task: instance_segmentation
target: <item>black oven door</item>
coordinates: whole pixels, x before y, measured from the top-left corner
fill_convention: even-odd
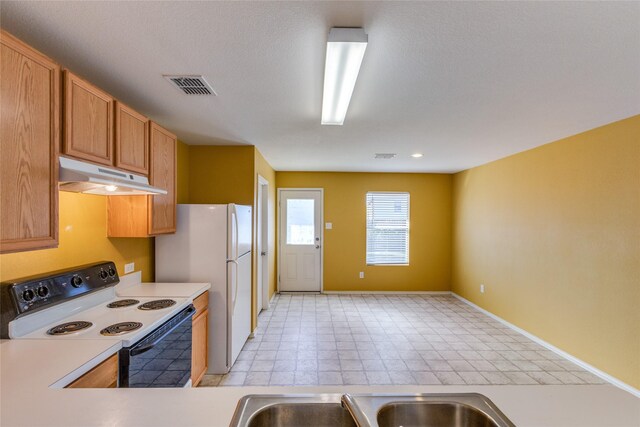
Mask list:
[[[191,378],[192,344],[192,318],[195,311],[194,305],[190,305],[158,328],[132,346],[121,349],[119,355],[119,387],[128,388],[163,387],[184,387]]]

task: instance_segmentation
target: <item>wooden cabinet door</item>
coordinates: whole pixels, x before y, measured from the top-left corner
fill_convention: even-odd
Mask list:
[[[150,235],[173,233],[176,229],[176,173],[177,137],[155,123],[151,121],[150,128],[150,162],[149,181],[154,186],[167,190],[168,194],[150,196],[149,222],[148,223]]]
[[[118,354],[116,353],[70,384],[65,388],[116,388],[118,380]]]
[[[1,253],[56,247],[58,243],[58,190],[57,186],[58,172],[57,156],[60,139],[60,67],[49,59],[2,30],[0,34],[0,104],[0,215],[2,222],[0,229],[0,249]]]
[[[62,150],[63,154],[96,163],[113,166],[113,124],[114,100],[110,95],[65,69],[64,74],[65,93],[64,106],[64,133]]]
[[[205,374],[207,369],[208,355],[208,309],[204,309],[193,319],[192,328],[192,373],[191,377],[192,381],[192,386],[197,386],[200,382]]]
[[[129,107],[119,102],[115,102],[115,166],[122,169],[147,176],[149,172],[149,156],[148,119]]]

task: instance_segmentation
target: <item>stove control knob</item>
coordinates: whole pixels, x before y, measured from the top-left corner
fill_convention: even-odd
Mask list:
[[[35,296],[34,290],[28,289],[24,291],[22,295],[23,299],[28,302],[33,300]]]
[[[83,282],[82,278],[79,276],[75,276],[71,279],[71,283],[74,288],[77,288],[81,286]]]
[[[108,273],[104,270],[101,269],[99,275],[100,278],[104,280],[105,279],[108,277]]]
[[[116,271],[113,267],[109,267],[108,271],[108,275],[111,277],[117,276],[116,275]]]
[[[49,293],[49,289],[45,286],[40,286],[37,290],[37,292],[38,296],[42,297],[46,297]]]

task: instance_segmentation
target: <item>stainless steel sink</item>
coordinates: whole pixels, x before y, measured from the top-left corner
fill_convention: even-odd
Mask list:
[[[474,393],[468,394],[427,394],[405,395],[362,394],[268,395],[249,395],[242,398],[239,403],[230,426],[235,427],[301,427],[305,426],[324,427],[433,427],[515,427],[502,412],[485,396]]]
[[[383,427],[477,427],[514,427],[513,423],[485,396],[475,393],[453,394],[378,395],[342,395],[343,404],[353,416],[358,426]]]
[[[457,426],[498,427],[497,423],[491,419],[488,415],[473,407],[457,403],[435,403],[413,402],[397,402],[385,405],[380,409],[377,415],[377,422],[380,427],[390,427],[401,426],[405,427],[420,426],[424,427]]]
[[[320,394],[316,395],[251,395],[243,397],[238,405],[230,426],[257,427],[300,427],[307,426],[330,427],[357,427],[356,423],[347,410],[341,405],[341,394]]]

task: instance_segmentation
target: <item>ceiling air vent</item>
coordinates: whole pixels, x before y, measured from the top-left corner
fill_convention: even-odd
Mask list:
[[[193,75],[165,75],[163,76],[182,92],[188,95],[211,95],[218,96],[215,92],[204,78],[203,76]]]
[[[396,155],[395,153],[375,153],[374,159],[391,159],[397,156]]]

